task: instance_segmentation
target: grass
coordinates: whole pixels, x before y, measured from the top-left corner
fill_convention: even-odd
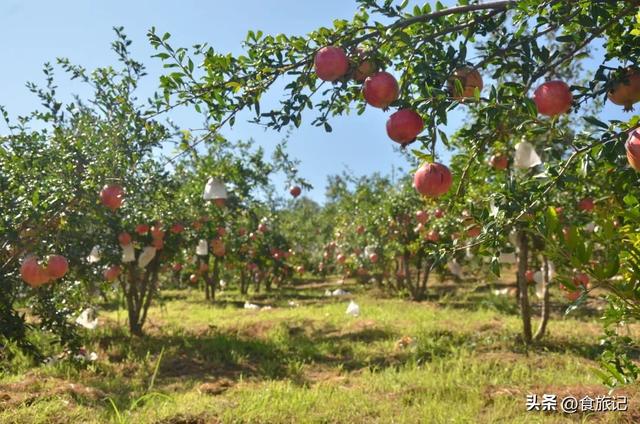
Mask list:
[[[567,415],[524,411],[527,393],[592,396],[608,392],[591,370],[598,367],[600,325],[590,313],[568,318],[556,313],[549,327],[549,334],[541,344],[526,349],[519,340],[520,322],[512,299],[472,290],[456,290],[441,300],[418,303],[376,296],[355,286],[348,287],[353,294],[344,298],[326,298],[324,284],[300,289],[289,288],[273,294],[252,296],[251,302],[274,306],[269,310],[246,310],[240,307],[245,301],[233,293],[223,294],[214,305],[205,302],[200,291],[164,291],[161,306],[152,308],[146,336],[132,339],[125,328],[125,313],[103,304],[100,329],[86,333],[86,348],[99,354],[98,362],[83,365],[63,360],[53,365],[36,366],[19,357],[0,376],[0,423],[92,423],[331,422],[525,423],[538,422],[640,422],[638,388],[624,388],[634,412]],[[346,305],[352,297],[361,307],[361,316],[353,318],[345,314]],[[300,306],[289,306],[291,300]]]

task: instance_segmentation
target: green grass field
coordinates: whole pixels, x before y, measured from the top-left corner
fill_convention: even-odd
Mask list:
[[[640,390],[631,386],[613,394],[630,396],[630,411],[626,413],[573,414],[526,412],[525,403],[527,393],[582,396],[608,393],[593,370],[598,368],[600,324],[587,313],[564,318],[560,298],[547,336],[541,344],[526,350],[518,338],[520,326],[514,300],[484,292],[462,290],[429,302],[415,303],[381,296],[349,284],[346,288],[353,294],[342,297],[324,297],[324,290],[335,285],[320,285],[286,289],[270,295],[252,296],[252,301],[273,309],[249,310],[242,308],[244,300],[233,294],[223,294],[214,305],[206,303],[200,291],[164,291],[162,301],[152,309],[145,338],[130,338],[126,330],[126,313],[112,305],[102,305],[99,329],[87,332],[87,350],[97,352],[99,359],[83,366],[66,361],[36,367],[20,356],[7,365],[0,379],[0,423],[118,422],[127,423],[303,422],[460,423],[614,422],[640,422]],[[361,306],[361,316],[351,317],[344,313],[351,298]]]

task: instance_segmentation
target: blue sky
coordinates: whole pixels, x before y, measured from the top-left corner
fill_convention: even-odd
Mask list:
[[[109,45],[114,37],[112,26],[123,26],[134,44],[132,49],[136,57],[146,63],[149,73],[146,84],[140,94],[144,96],[153,89],[162,70],[157,60],[149,57],[154,53],[146,39],[146,31],[154,25],[159,32],[171,32],[173,46],[188,46],[200,42],[207,42],[219,51],[241,53],[246,31],[259,28],[266,33],[304,34],[320,26],[331,26],[332,19],[341,18],[350,19],[356,10],[356,2],[349,0],[327,0],[312,3],[298,0],[172,1],[161,0],[107,1],[67,0],[63,1],[35,0],[30,1],[4,0],[0,6],[0,36],[4,41],[4,66],[0,68],[2,87],[1,104],[5,105],[13,116],[31,111],[38,105],[37,99],[28,92],[23,84],[28,81],[42,82],[41,66],[45,62],[62,56],[89,69],[115,63]],[[346,167],[358,175],[376,172],[390,173],[392,166],[408,168],[405,160],[394,149],[386,134],[385,125],[388,113],[369,107],[365,115],[337,117],[332,122],[333,132],[329,134],[318,128],[304,125],[292,133],[289,152],[302,161],[299,170],[316,188],[305,194],[318,201],[324,200],[324,186],[327,175],[338,173]],[[253,138],[268,150],[284,135],[239,120],[233,129],[224,132],[231,139]],[[178,122],[196,126],[200,120],[194,111],[179,113]],[[62,93],[80,92],[80,85],[68,82],[60,73],[59,86]],[[606,118],[623,118],[621,114],[607,107]],[[286,190],[285,181],[275,181],[280,189]],[[277,99],[277,93],[272,93],[271,100]],[[450,5],[454,1],[442,1]]]

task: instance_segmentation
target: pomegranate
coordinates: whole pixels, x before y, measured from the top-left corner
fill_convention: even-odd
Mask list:
[[[132,243],[132,239],[131,235],[127,232],[123,232],[118,235],[118,240],[120,245],[122,246],[126,246]]]
[[[296,272],[300,274],[304,274],[305,270],[304,266],[299,266],[297,267],[296,268]]]
[[[175,234],[179,234],[183,232],[184,230],[184,225],[183,225],[179,223],[176,223],[172,225],[170,229],[171,233]]]
[[[226,203],[226,199],[224,198],[215,198],[217,199],[213,199],[216,206],[220,208],[224,207]]]
[[[636,129],[635,129],[629,133],[629,136],[625,144],[626,154],[628,161],[629,165],[636,171],[640,172],[640,132]]]
[[[371,253],[369,256],[369,260],[373,263],[377,263],[378,261],[378,255],[375,253]]]
[[[201,263],[199,267],[199,271],[200,273],[204,273],[208,271],[209,270],[209,266],[208,264],[203,262],[204,263]]]
[[[194,221],[192,224],[193,229],[197,231],[199,231],[202,227],[203,226],[201,222],[199,221]]]
[[[613,103],[617,105],[623,105],[625,111],[629,111],[633,109],[632,105],[640,100],[640,73],[637,69],[631,68],[626,68],[623,80],[614,83],[608,93],[608,99]]]
[[[165,232],[159,224],[155,224],[157,225],[152,226],[150,230],[153,239],[164,239],[165,233]]]
[[[34,288],[39,287],[49,282],[49,275],[45,269],[38,263],[38,259],[34,256],[29,256],[22,262],[20,270],[21,277],[25,283]]]
[[[414,142],[419,134],[424,129],[424,122],[420,115],[411,109],[400,109],[389,117],[386,124],[387,135],[394,141],[398,143],[403,147]]]
[[[526,270],[525,275],[525,280],[530,283],[534,282],[534,276],[535,272],[534,271],[529,269],[530,270]]]
[[[117,279],[121,272],[121,270],[120,266],[116,265],[112,265],[112,266],[104,270],[103,275],[106,281],[113,281]]]
[[[118,185],[105,185],[100,193],[100,198],[103,205],[110,209],[114,211],[122,206],[123,199],[124,195],[124,191],[122,187]]]
[[[140,235],[144,235],[148,233],[149,231],[149,226],[145,224],[138,224],[135,229],[136,233]]]
[[[354,69],[353,76],[354,80],[358,82],[362,82],[377,71],[377,67],[376,63],[372,60],[368,58],[368,52],[362,48],[357,48],[357,57],[353,65]]]
[[[341,264],[344,264],[346,260],[346,259],[345,255],[342,254],[338,254],[337,257],[337,262]]]
[[[434,212],[434,217],[437,218],[442,218],[444,216],[444,212],[439,208],[437,208]]]
[[[189,279],[192,284],[196,284],[198,280],[198,276],[195,274],[191,274],[189,278]]]
[[[467,230],[467,235],[470,237],[476,237],[480,235],[481,231],[481,227],[476,225],[475,225]]]
[[[246,228],[242,227],[241,226],[238,230],[238,232],[239,236],[243,236],[246,235],[247,231]]]
[[[357,234],[360,235],[364,234],[365,230],[365,227],[363,225],[359,225],[356,229]]]
[[[289,191],[292,197],[297,198],[301,193],[301,188],[298,186],[292,186]]]
[[[563,214],[564,208],[562,207],[555,207],[555,212],[558,217],[562,216]]]
[[[416,213],[416,219],[419,223],[424,224],[425,224],[428,219],[428,213],[422,210],[418,210]]]
[[[466,98],[474,97],[476,87],[480,92],[483,87],[483,81],[481,75],[476,69],[469,67],[462,67],[455,70],[452,76],[448,80],[447,84],[449,92],[454,99],[459,100]],[[456,86],[456,80],[460,81],[463,90],[461,93]]]
[[[575,286],[581,285],[585,287],[586,288],[588,288],[589,282],[589,276],[586,274],[582,272],[577,272],[579,273],[576,273],[573,279],[573,282]]]
[[[172,267],[173,271],[177,272],[181,271],[183,266],[182,265],[181,263],[174,263]]]
[[[505,170],[508,166],[508,158],[504,155],[500,154],[496,154],[490,157],[490,164],[494,169],[499,170]]]
[[[212,251],[215,256],[220,257],[224,256],[226,252],[226,249],[224,243],[221,239],[213,239],[211,243]]]
[[[451,173],[447,167],[438,163],[427,163],[417,170],[414,176],[414,186],[418,192],[425,196],[436,197],[443,195],[448,191],[452,184],[452,177]]]
[[[581,200],[578,203],[577,207],[579,211],[589,212],[593,210],[595,206],[594,204],[594,200],[591,198],[585,198]]]
[[[435,243],[439,241],[440,239],[440,235],[438,231],[436,230],[431,230],[428,234],[427,232],[426,238],[427,240]]]
[[[219,237],[222,237],[226,235],[226,228],[221,226],[217,228],[216,231]]]
[[[46,271],[50,279],[54,280],[61,278],[68,272],[69,266],[67,259],[63,256],[59,255],[51,255],[48,259]]]
[[[262,233],[268,232],[267,231],[268,228],[267,228],[266,224],[262,223],[261,222],[258,226],[257,230]]]
[[[333,82],[345,75],[349,70],[349,61],[343,49],[332,46],[327,46],[320,49],[316,54],[314,60],[314,66],[316,74],[321,80]]]
[[[534,91],[533,101],[534,101],[540,114],[553,117],[554,116],[565,113],[570,109],[573,98],[569,87],[565,82],[558,80],[545,82]]]
[[[152,246],[157,250],[162,250],[164,246],[164,239],[160,238],[154,238],[152,242]]]
[[[399,86],[394,76],[386,72],[378,72],[365,79],[363,87],[363,95],[367,103],[374,107],[385,109],[399,97]]]

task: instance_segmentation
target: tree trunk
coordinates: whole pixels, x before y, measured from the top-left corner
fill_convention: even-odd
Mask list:
[[[527,281],[525,276],[528,264],[528,239],[526,233],[521,229],[518,233],[518,240],[519,250],[517,280],[520,293],[519,299],[521,316],[523,323],[523,338],[526,344],[530,344],[532,340],[531,318],[530,305],[528,295]]]
[[[548,288],[549,284],[549,265],[548,260],[545,256],[543,259],[543,294],[541,310],[541,316],[538,328],[534,337],[534,340],[538,341],[544,336],[549,318],[550,311],[549,298],[549,292]]]

